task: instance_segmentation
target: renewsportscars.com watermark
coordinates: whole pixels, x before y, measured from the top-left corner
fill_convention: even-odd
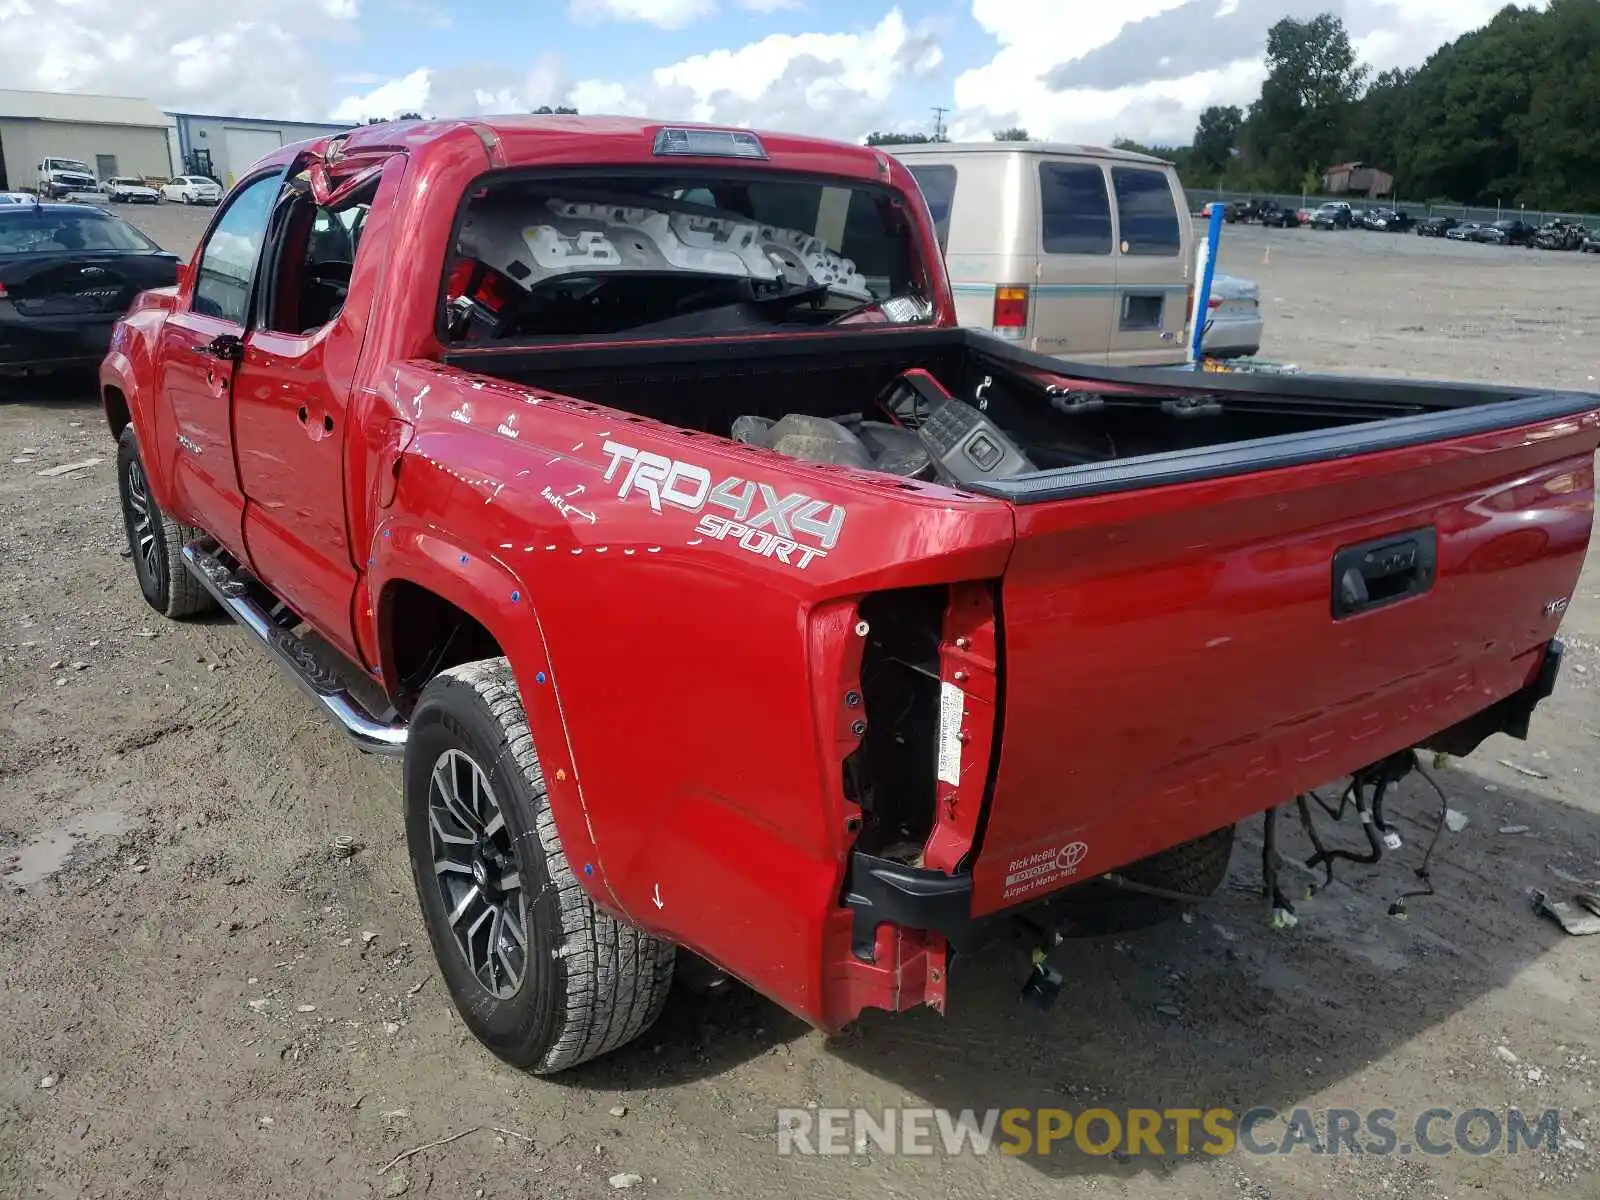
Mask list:
[[[1401,1156],[1466,1154],[1480,1156],[1538,1150],[1554,1154],[1563,1139],[1558,1109],[1531,1115],[1513,1107],[1504,1110],[1432,1108],[1408,1118],[1392,1109],[1298,1108],[1285,1112],[1267,1106],[1249,1109],[1088,1109],[1020,1108],[959,1111],[928,1107],[870,1109],[840,1108],[778,1109],[777,1140],[780,1155],[854,1155],[873,1151],[894,1155],[1044,1155],[1074,1151],[1093,1156],[1282,1155],[1295,1154]]]

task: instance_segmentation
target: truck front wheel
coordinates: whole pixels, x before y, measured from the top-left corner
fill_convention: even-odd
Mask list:
[[[404,764],[404,797],[407,840],[413,875],[433,951],[453,1001],[467,1027],[497,1057],[536,1074],[554,1073],[614,1050],[642,1034],[659,1017],[669,993],[674,963],[673,947],[594,908],[563,848],[519,694],[507,659],[494,658],[457,666],[441,673],[425,687],[410,722]]]
[[[200,533],[171,519],[160,508],[150,488],[132,423],[128,424],[119,438],[117,461],[120,498],[128,544],[141,592],[149,606],[166,616],[177,619],[205,611],[215,606],[208,592],[186,567],[182,554],[183,545]]]

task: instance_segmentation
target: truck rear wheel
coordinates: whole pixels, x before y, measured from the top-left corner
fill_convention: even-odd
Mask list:
[[[1117,887],[1105,880],[1092,879],[1067,890],[1053,901],[1057,918],[1064,921],[1070,937],[1096,937],[1143,929],[1177,917],[1188,906],[1183,902]],[[1234,826],[1228,826],[1188,842],[1177,845],[1130,864],[1114,872],[1130,882],[1198,898],[1209,896],[1219,888],[1226,877],[1234,839]]]
[[[214,600],[186,566],[182,556],[183,546],[200,532],[175,521],[163,513],[149,487],[133,425],[129,423],[119,438],[117,459],[119,490],[127,540],[141,591],[148,605],[169,618],[182,618],[213,608]]]
[[[583,890],[561,842],[519,694],[507,659],[495,658],[457,666],[440,673],[425,687],[411,719],[404,763],[405,822],[413,875],[433,951],[455,1006],[472,1033],[497,1057],[536,1074],[551,1074],[612,1051],[639,1036],[658,1019],[668,996],[674,965],[674,947],[598,910]]]
[[[1126,880],[1198,897],[1209,896],[1219,888],[1226,877],[1234,840],[1235,826],[1229,825],[1191,841],[1177,845],[1131,864],[1119,872]]]

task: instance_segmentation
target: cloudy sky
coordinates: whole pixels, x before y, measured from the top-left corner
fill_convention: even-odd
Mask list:
[[[1032,0],[417,0],[278,0],[258,5],[199,0],[162,0],[133,7],[124,0],[0,0],[0,86],[146,96],[171,109],[239,115],[353,120],[414,110],[437,116],[516,111],[567,103],[586,113],[626,113],[803,131],[856,140],[872,129],[928,130],[934,105],[946,105],[952,134],[986,138],[994,128],[1020,123],[1035,136],[1094,142],[1120,135],[1169,145],[1188,141],[1200,109],[1211,103],[1247,103],[1257,92],[1266,29],[1281,16],[1338,12],[1375,68],[1419,63],[1440,43],[1484,22],[1502,5],[1494,0]]]

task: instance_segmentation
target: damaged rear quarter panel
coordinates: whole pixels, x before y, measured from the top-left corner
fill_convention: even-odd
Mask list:
[[[767,994],[788,998],[801,1015],[817,1014],[823,924],[837,903],[848,845],[836,729],[819,722],[818,687],[833,686],[857,597],[874,589],[999,576],[1012,546],[1013,514],[1002,502],[878,475],[817,466],[607,409],[426,363],[407,363],[394,375],[392,404],[417,430],[404,455],[391,519],[442,530],[499,564],[521,594],[504,641],[525,698],[550,691],[562,728],[534,726],[542,758],[570,747],[570,788],[550,780],[564,838],[574,820],[592,830],[598,873],[583,880],[593,895],[637,924],[705,954]],[[530,685],[546,658],[550,686]]]

